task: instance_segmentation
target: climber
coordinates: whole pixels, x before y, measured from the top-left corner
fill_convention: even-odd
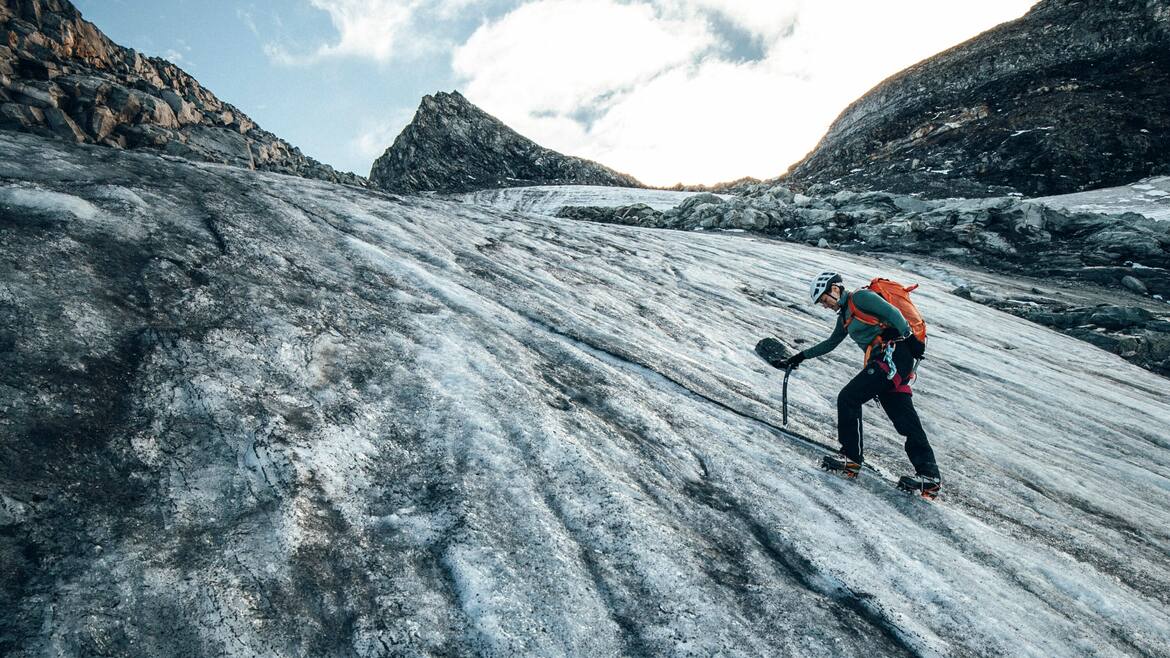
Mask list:
[[[785,369],[798,367],[804,360],[821,356],[835,349],[848,335],[866,352],[862,370],[843,387],[837,398],[839,454],[824,457],[822,468],[853,478],[857,476],[863,463],[862,404],[876,397],[898,433],[905,437],[905,450],[915,470],[914,476],[902,476],[897,486],[932,500],[938,495],[941,486],[939,470],[934,455],[913,404],[911,387],[918,361],[923,358],[925,350],[925,324],[908,296],[916,286],[907,288],[886,279],[874,279],[868,287],[854,292],[847,291],[839,274],[825,271],[813,280],[810,291],[810,300],[838,313],[835,328],[827,339],[774,365]]]

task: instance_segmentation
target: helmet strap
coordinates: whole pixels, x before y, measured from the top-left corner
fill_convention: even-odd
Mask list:
[[[840,286],[840,284],[832,284],[824,294],[834,301],[834,306],[840,307],[841,299],[843,295],[843,287]],[[833,294],[834,288],[840,288],[841,290],[835,297]]]

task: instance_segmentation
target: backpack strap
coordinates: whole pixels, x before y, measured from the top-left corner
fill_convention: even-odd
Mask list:
[[[886,351],[887,346],[888,347],[893,345],[884,341],[880,335],[875,337],[871,343],[866,347],[863,359],[863,367],[868,365],[871,361],[871,355],[873,355],[875,349]],[[883,354],[883,358],[887,360],[892,359],[891,355],[887,352]],[[874,361],[878,361],[875,357]]]
[[[853,295],[849,295],[848,306],[850,315],[843,324],[846,328],[855,319],[859,320],[868,325],[876,325],[881,326],[886,325],[875,316],[865,313],[858,309],[853,300]],[[883,348],[885,344],[879,333],[866,348],[863,359],[863,366],[870,362],[872,352],[876,348]],[[871,290],[868,286],[864,290]]]
[[[879,325],[883,324],[877,317],[863,312],[856,306],[853,300],[853,295],[849,295],[848,306],[851,316],[843,323],[846,327],[854,319],[859,320],[866,324],[873,325]]]

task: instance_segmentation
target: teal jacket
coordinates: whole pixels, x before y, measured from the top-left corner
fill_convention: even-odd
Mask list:
[[[853,317],[849,309],[849,299],[862,312],[877,318],[886,325],[895,327],[904,337],[910,333],[910,326],[899,310],[887,302],[877,293],[864,289],[851,293],[847,292],[843,293],[842,302],[833,333],[828,338],[814,346],[802,351],[806,359],[815,358],[831,352],[848,336],[854,340],[864,351],[883,330],[883,326],[866,324],[860,320],[849,322],[847,328],[845,323]]]

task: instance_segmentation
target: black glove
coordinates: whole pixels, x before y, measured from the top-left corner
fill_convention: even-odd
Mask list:
[[[806,358],[803,352],[798,352],[793,356],[781,361],[780,364],[775,366],[776,367],[782,369],[794,369],[800,365]]]
[[[904,341],[912,356],[916,359],[922,359],[925,351],[925,343],[917,338],[915,335],[912,334]]]
[[[880,336],[883,341],[887,343],[897,342],[905,338],[895,327],[889,326],[884,329]]]

